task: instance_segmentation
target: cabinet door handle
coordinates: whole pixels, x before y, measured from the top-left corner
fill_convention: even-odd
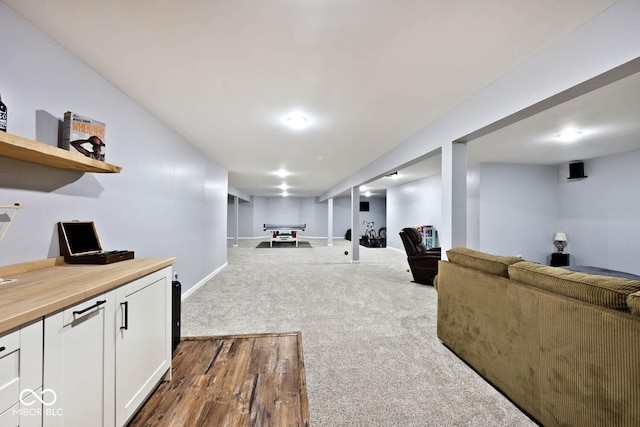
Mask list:
[[[0,347],[0,352],[4,351],[6,348],[7,347],[4,346]]]
[[[121,307],[124,305],[123,311],[124,313],[124,325],[119,328],[122,330],[128,330],[128,301],[126,301],[120,303]]]
[[[83,314],[84,313],[95,308],[97,308],[103,304],[106,303],[106,300],[101,300],[103,301],[98,301],[93,305],[82,310],[74,311],[73,310],[73,314],[74,316]]]

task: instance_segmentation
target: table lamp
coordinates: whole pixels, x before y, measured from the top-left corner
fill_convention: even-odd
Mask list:
[[[563,232],[557,232],[554,237],[554,244],[557,248],[557,252],[562,253],[564,249],[567,245],[567,238],[565,233]]]

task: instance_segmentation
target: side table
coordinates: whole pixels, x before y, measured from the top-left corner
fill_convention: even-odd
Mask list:
[[[570,257],[568,253],[560,252],[554,252],[556,253],[552,253],[551,258],[550,265],[556,267],[564,266],[568,266],[570,261]]]

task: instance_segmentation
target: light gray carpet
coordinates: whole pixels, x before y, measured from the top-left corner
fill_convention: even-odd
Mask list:
[[[302,331],[311,426],[531,426],[536,425],[503,396],[441,344],[436,335],[436,314],[437,296],[435,288],[412,283],[404,253],[390,248],[371,249],[360,247],[360,263],[353,265],[343,251],[350,248],[350,241],[336,240],[331,248],[322,240],[311,240],[312,249],[282,248],[271,250],[255,248],[259,240],[240,240],[240,247],[228,249],[228,267],[183,302],[182,335],[189,336]]]

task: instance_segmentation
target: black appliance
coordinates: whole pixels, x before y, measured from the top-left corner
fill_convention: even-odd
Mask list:
[[[180,336],[181,313],[181,283],[177,280],[178,278],[177,273],[175,276],[175,280],[172,281],[172,353],[174,353],[177,347],[180,342],[181,334]]]

